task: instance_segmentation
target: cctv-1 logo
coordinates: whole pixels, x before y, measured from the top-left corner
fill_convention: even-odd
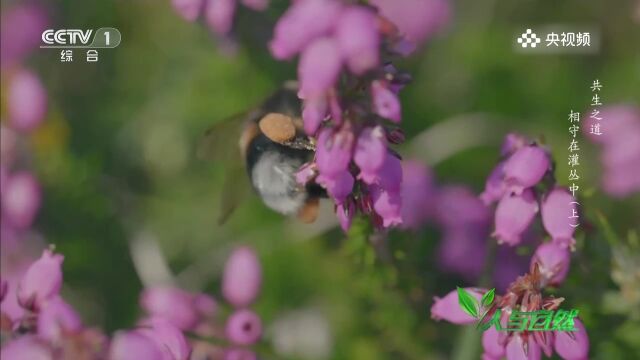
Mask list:
[[[42,34],[42,40],[45,44],[52,45],[56,44],[61,45],[75,45],[79,43],[86,45],[88,44],[92,34],[94,30],[85,30],[85,31],[77,29],[63,29],[59,30],[47,29]]]
[[[115,48],[120,44],[121,38],[120,32],[116,28],[104,27],[95,31],[92,29],[85,30],[75,29],[62,29],[56,30],[52,29],[48,29],[43,32],[41,36],[44,45],[39,46],[42,48]]]

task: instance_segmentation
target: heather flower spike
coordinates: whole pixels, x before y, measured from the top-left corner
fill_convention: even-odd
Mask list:
[[[51,250],[46,249],[43,253],[42,256],[29,267],[18,286],[18,300],[21,306],[30,310],[37,310],[41,308],[45,302],[55,297],[59,294],[62,283],[62,273],[61,266],[64,258],[61,254],[56,254]]]
[[[226,300],[231,304],[237,307],[244,307],[250,305],[256,298],[260,290],[262,281],[262,270],[256,254],[252,248],[246,246],[235,249],[230,255],[224,268],[222,284],[222,292]]]

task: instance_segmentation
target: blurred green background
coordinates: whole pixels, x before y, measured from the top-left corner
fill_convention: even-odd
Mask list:
[[[249,197],[224,227],[215,223],[224,167],[198,160],[194,155],[199,138],[210,124],[255,105],[285,80],[295,77],[295,63],[278,63],[265,51],[269,28],[287,2],[280,2],[264,15],[241,10],[236,22],[239,46],[235,55],[223,50],[204,26],[183,21],[166,1],[50,1],[54,28],[83,28],[116,27],[123,35],[119,48],[101,50],[99,63],[60,63],[57,51],[41,49],[29,62],[42,77],[49,92],[51,110],[43,128],[33,136],[37,157],[36,169],[45,186],[44,208],[36,226],[65,256],[65,296],[79,308],[88,324],[102,325],[109,331],[133,325],[140,312],[136,300],[143,284],[165,279],[169,268],[180,287],[218,294],[220,269],[231,245],[244,242],[256,246],[264,267],[264,288],[256,309],[268,325],[290,311],[309,309],[327,319],[331,333],[329,353],[318,353],[316,358],[347,359],[447,359],[459,355],[463,327],[431,321],[429,311],[433,296],[443,294],[466,282],[436,270],[434,250],[441,238],[435,228],[416,233],[392,232],[390,242],[395,253],[390,264],[376,258],[357,225],[348,238],[325,218],[309,230],[266,209],[256,197]],[[479,193],[498,156],[501,137],[509,131],[519,131],[533,137],[541,136],[554,151],[560,180],[566,179],[567,112],[587,108],[591,82],[599,78],[603,85],[602,100],[605,105],[640,100],[640,39],[634,1],[559,1],[455,0],[453,23],[412,58],[397,66],[412,73],[415,81],[402,93],[403,124],[409,139],[399,152],[433,166],[439,183],[467,184]],[[579,243],[579,251],[572,265],[570,279],[560,292],[572,307],[579,307],[587,325],[595,359],[625,358],[639,350],[640,326],[604,309],[604,293],[619,289],[610,276],[610,247],[594,214],[605,214],[615,232],[623,237],[639,225],[639,197],[614,202],[598,191],[599,163],[595,147],[584,140],[583,173],[587,212],[594,227]],[[528,26],[555,24],[589,24],[602,30],[602,49],[594,55],[525,55],[513,52],[513,39]],[[462,120],[452,138],[428,137],[429,132]],[[133,263],[146,264],[157,271],[140,277]]]

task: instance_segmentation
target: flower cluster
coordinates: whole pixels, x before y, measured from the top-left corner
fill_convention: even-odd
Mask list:
[[[519,244],[522,240],[522,236],[540,212],[544,228],[549,234],[554,242],[563,247],[573,247],[575,242],[573,237],[575,230],[573,224],[577,221],[571,221],[572,217],[578,218],[577,203],[571,193],[565,188],[557,186],[553,174],[553,166],[550,152],[539,144],[531,141],[520,135],[514,134],[508,134],[502,146],[502,159],[494,169],[488,178],[481,199],[488,205],[498,201],[495,213],[495,230],[493,234],[497,239],[499,243],[504,243],[514,246]]]
[[[232,29],[234,17],[236,10],[236,0],[172,0],[172,4],[175,10],[186,20],[192,22],[197,20],[198,18],[203,17],[205,23],[214,33],[220,36],[228,36]],[[269,0],[241,0],[240,2],[246,7],[256,11],[264,11],[269,5]]]
[[[415,2],[400,1],[395,5],[373,6],[357,5],[347,1],[327,0],[296,1],[277,22],[269,48],[275,58],[285,60],[300,56],[298,66],[299,96],[303,101],[303,123],[306,133],[316,139],[316,156],[313,162],[303,166],[298,175],[298,181],[303,184],[313,181],[322,186],[333,200],[343,229],[349,228],[353,216],[358,212],[370,215],[376,226],[385,228],[402,223],[400,186],[402,181],[402,169],[399,157],[388,148],[389,143],[400,143],[404,137],[397,125],[401,119],[401,107],[397,92],[409,81],[408,75],[400,72],[390,63],[391,57],[407,53],[408,42],[423,40],[433,28],[428,26],[414,26],[404,29],[397,15],[409,10]],[[436,1],[439,7],[448,9],[446,2]],[[442,20],[449,13],[443,12]],[[430,16],[423,21],[434,20]]]
[[[601,109],[600,116],[604,119],[602,135],[596,135],[591,132],[591,126],[584,126],[585,135],[602,146],[601,161],[604,172],[602,180],[602,186],[605,192],[612,196],[619,198],[624,198],[640,191],[640,141],[640,109],[630,105],[616,105]]]
[[[235,309],[228,317],[223,327],[217,325],[219,306],[215,299],[209,295],[192,293],[173,287],[159,287],[146,289],[141,295],[140,302],[147,315],[138,324],[136,328],[116,332],[110,341],[100,330],[85,327],[75,309],[60,296],[63,278],[62,270],[63,256],[48,249],[43,252],[40,258],[30,265],[20,280],[16,291],[10,291],[6,282],[2,280],[0,287],[0,300],[4,303],[14,296],[23,311],[20,317],[11,316],[3,310],[0,314],[3,339],[8,339],[2,345],[2,358],[12,359],[67,358],[129,360],[138,359],[163,360],[188,360],[192,354],[198,358],[255,359],[255,354],[246,347],[258,341],[263,332],[260,317],[247,308],[258,296],[261,285],[261,266],[254,251],[248,247],[240,247],[231,254],[225,266],[222,284],[222,295]],[[190,341],[183,334],[188,331],[205,338],[215,338],[225,345],[214,345],[200,340]]]
[[[500,310],[500,324],[504,327],[513,311],[533,312],[540,310],[557,310],[564,300],[563,298],[545,297],[542,292],[546,285],[560,281],[565,278],[568,267],[568,251],[552,243],[548,243],[540,247],[532,260],[530,273],[520,277],[510,285],[504,295],[497,296],[492,306],[487,309],[482,321],[490,319]],[[493,326],[484,331],[482,338],[484,353],[482,358],[486,360],[503,359],[511,360],[522,359],[540,359],[543,352],[547,356],[551,356],[554,351],[562,358],[568,360],[577,360],[586,359],[589,351],[589,341],[585,327],[579,319],[574,319],[575,331],[497,331]],[[457,291],[453,291],[442,298],[436,298],[431,310],[432,317],[437,320],[443,320],[456,324],[472,324],[477,320],[461,309]],[[467,291],[478,300],[488,290],[468,287]]]

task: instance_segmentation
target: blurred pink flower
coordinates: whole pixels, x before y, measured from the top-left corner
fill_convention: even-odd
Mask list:
[[[405,36],[407,40],[417,45],[426,40],[439,30],[450,21],[451,13],[450,3],[446,0],[372,0],[371,3],[379,8],[382,15],[386,17],[397,26],[401,34]]]
[[[72,307],[58,296],[48,301],[39,312],[37,322],[37,332],[39,337],[53,343],[59,342],[63,336],[79,332],[82,328],[82,323],[79,315]]]
[[[35,177],[29,173],[25,172],[20,172],[9,176],[4,182],[1,201],[3,218],[7,221],[14,227],[20,229],[24,229],[31,226],[41,205],[41,192],[40,187]]]
[[[433,217],[436,195],[436,190],[431,170],[424,165],[416,161],[404,161],[402,164],[402,182],[401,187],[402,209],[402,227],[406,229],[412,229],[416,230],[420,227],[424,225],[425,222]]]
[[[227,337],[232,343],[240,345],[251,345],[258,341],[262,335],[262,324],[259,316],[249,310],[243,309],[235,312],[228,318],[225,327],[225,332]]]
[[[3,6],[0,24],[0,62],[3,70],[23,61],[25,57],[41,43],[41,35],[48,25],[47,15],[44,8],[34,4],[25,4],[24,2],[5,9]]]
[[[298,76],[300,83],[300,88],[299,93],[302,99],[321,97],[325,95],[334,85],[338,78],[342,65],[342,58],[338,44],[334,39],[327,37],[323,37],[314,41],[305,48],[300,57],[298,68]]]
[[[135,330],[125,332],[123,331],[117,332],[112,339],[109,351],[109,360],[137,360],[141,359],[156,360],[164,360],[165,358],[162,350],[155,341]]]
[[[504,162],[500,162],[492,171],[486,181],[484,190],[480,197],[484,204],[488,206],[501,199],[504,195],[506,191],[506,185],[504,179]]]
[[[142,308],[153,317],[160,317],[165,319],[175,326],[183,330],[193,330],[203,318],[210,315],[215,311],[216,304],[214,299],[204,294],[193,294],[174,287],[156,287],[145,289],[141,295],[140,300]],[[201,310],[205,310],[208,314],[203,314]]]
[[[0,351],[0,358],[4,360],[53,360],[55,359],[53,351],[45,342],[32,335],[24,335],[8,341],[4,343]]]
[[[224,268],[222,283],[222,293],[226,300],[235,307],[244,307],[250,305],[256,298],[260,291],[262,280],[262,271],[260,263],[254,250],[247,246],[243,246],[234,250],[228,258]]]
[[[335,31],[335,35],[341,54],[345,59],[350,70],[355,74],[360,75],[377,66],[379,62],[379,58],[380,36],[378,32],[376,16],[374,12],[367,8],[359,6],[351,6],[343,11],[337,24]]]
[[[43,85],[37,76],[31,72],[23,69],[18,71],[10,76],[7,91],[7,107],[8,117],[12,126],[16,129],[23,131],[30,131],[34,129],[44,120],[47,109],[47,94]]]
[[[185,20],[193,22],[198,18],[206,0],[172,0],[172,4],[174,8]]]
[[[154,341],[157,347],[162,350],[163,356],[162,360],[185,360],[189,359],[191,351],[191,347],[182,332],[168,321],[162,318],[150,318],[152,319],[145,320],[136,331]]]
[[[339,16],[342,6],[339,2],[331,0],[307,0],[295,2],[278,21],[274,29],[273,38],[269,45],[272,55],[277,59],[288,59],[300,52],[317,37],[329,34],[337,20]]]
[[[62,270],[61,268],[64,258],[61,254],[56,254],[48,249],[43,251],[42,256],[30,266],[24,275],[18,286],[18,300],[21,306],[27,309],[34,310],[41,309],[45,302],[55,297],[59,294],[62,283]]]
[[[503,197],[498,204],[495,215],[495,230],[493,234],[498,240],[499,243],[505,243],[514,246],[520,243],[522,234],[526,231],[538,211],[538,204],[532,190],[527,189],[520,195],[512,194],[508,194]]]
[[[637,106],[625,105],[616,105],[603,108],[597,116],[601,117],[601,135],[593,135],[592,126],[599,122],[590,117],[583,128],[586,135],[593,141],[602,145],[602,152],[600,157],[603,169],[602,185],[605,192],[610,195],[617,198],[624,198],[640,191],[640,142],[636,139],[640,138],[640,110]]]
[[[225,351],[223,360],[256,360],[258,359],[256,355],[253,351],[246,349],[239,348],[237,349],[229,349]]]
[[[231,30],[236,9],[236,0],[208,0],[205,6],[204,14],[207,25],[216,33],[222,35],[228,34]]]

